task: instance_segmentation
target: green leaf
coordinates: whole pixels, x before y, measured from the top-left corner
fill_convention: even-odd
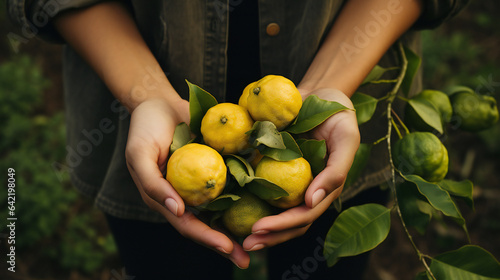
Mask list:
[[[408,62],[407,68],[401,85],[401,89],[405,96],[408,96],[413,80],[421,64],[421,58],[410,49],[406,47],[403,47],[405,56]]]
[[[404,221],[407,226],[414,227],[420,234],[424,234],[430,221],[432,217],[432,212],[425,208],[422,204],[427,204],[427,207],[431,207],[425,200],[426,198],[422,196],[417,189],[416,185],[412,183],[408,182],[403,182],[397,186],[397,191],[398,205],[401,211]]]
[[[212,211],[222,211],[230,207],[233,203],[234,202],[240,199],[240,196],[232,194],[225,194],[219,196],[207,204],[204,208],[204,209]]]
[[[298,115],[296,119],[293,124],[286,129],[288,132],[296,134],[303,133],[313,129],[334,114],[343,110],[348,110],[348,108],[344,106],[337,102],[324,100],[319,98],[315,95],[309,95],[303,103]]]
[[[460,212],[456,204],[451,198],[449,193],[441,188],[438,184],[428,182],[423,179],[419,176],[415,175],[402,175],[405,180],[412,182],[416,185],[420,193],[426,197],[431,206],[440,211],[447,216],[454,218],[463,228],[466,232],[468,234],[467,230],[465,226],[465,221]]]
[[[187,144],[191,141],[191,132],[189,127],[186,123],[182,122],[183,123],[178,124],[175,129],[174,131],[173,140],[170,146],[170,153],[172,153],[179,148]]]
[[[409,100],[407,105],[411,106],[424,122],[430,126],[435,129],[440,133],[443,134],[443,126],[441,120],[441,115],[438,109],[428,101],[422,98],[414,98]]]
[[[235,178],[239,185],[242,187],[253,180],[254,174],[253,170],[248,162],[244,159],[235,155],[231,155],[225,158],[225,162],[228,167],[230,172]]]
[[[216,98],[206,91],[198,86],[193,84],[186,80],[189,88],[189,99],[190,121],[190,127],[192,132],[197,135],[201,135],[200,129],[203,117],[208,110],[212,107],[218,104]]]
[[[358,125],[360,125],[370,120],[374,113],[375,112],[378,101],[377,99],[369,95],[364,94],[359,92],[355,92],[351,98],[353,104],[356,111],[356,114]]]
[[[415,278],[415,280],[431,280],[432,278],[430,276],[427,271],[423,271],[425,272],[420,272]]]
[[[455,196],[462,197],[471,208],[474,209],[473,194],[473,184],[470,180],[466,180],[459,182],[445,179],[438,183],[439,186],[450,193],[450,194]]]
[[[271,200],[290,195],[286,191],[277,185],[266,179],[258,177],[254,177],[252,181],[245,186],[249,191],[258,196],[263,200],[267,200],[271,199]]]
[[[361,143],[356,153],[351,167],[348,173],[344,187],[344,191],[353,184],[360,176],[367,164],[370,156],[372,147],[374,145],[365,143]]]
[[[299,146],[304,158],[308,161],[311,166],[312,173],[315,176],[321,172],[325,168],[326,164],[326,152],[327,154],[326,144],[325,140],[321,140],[309,139],[306,140],[304,139]]]
[[[357,255],[371,250],[381,243],[388,235],[390,228],[390,209],[378,204],[364,204],[364,205],[352,207],[340,213],[332,226],[327,233],[324,250],[324,255],[327,261],[328,266],[332,266],[342,257]]]
[[[302,157],[302,153],[294,138],[286,131],[279,132],[280,133],[286,148],[284,149],[271,148],[266,146],[260,152],[261,154],[272,158],[278,161],[288,161]]]
[[[444,92],[449,96],[450,96],[456,93],[463,92],[467,92],[474,93],[474,90],[466,86],[457,85],[453,85],[445,89]]]
[[[254,147],[258,147],[260,145],[264,145],[271,148],[280,149],[286,149],[286,147],[282,136],[273,123],[269,121],[256,121],[253,126],[251,130],[246,133],[250,134],[249,141]]]
[[[500,279],[500,264],[491,253],[478,246],[470,245],[466,245],[454,251],[444,253],[437,256],[433,259],[430,265],[430,268],[436,279],[444,279],[485,280]]]
[[[367,84],[368,83],[372,81],[380,79],[380,77],[387,71],[392,69],[386,68],[384,68],[378,65],[374,65],[376,66],[374,67],[363,81],[361,85]]]

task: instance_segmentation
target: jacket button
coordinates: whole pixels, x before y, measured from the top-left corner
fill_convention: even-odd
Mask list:
[[[271,23],[267,25],[266,29],[266,33],[270,36],[277,36],[280,31],[280,26],[276,23]]]

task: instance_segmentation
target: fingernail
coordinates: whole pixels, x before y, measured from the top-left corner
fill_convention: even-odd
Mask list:
[[[266,234],[270,232],[267,230],[259,230],[255,232],[252,232],[252,234]]]
[[[265,247],[264,246],[263,244],[257,244],[255,245],[251,248],[245,251],[256,251],[261,249]]]
[[[172,198],[168,198],[165,200],[165,204],[168,210],[172,212],[175,216],[177,216],[178,210],[178,205],[176,201]]]
[[[320,189],[316,191],[315,191],[312,197],[312,208],[316,207],[321,201],[325,198],[326,194],[324,189]]]
[[[216,249],[225,254],[229,254],[228,250],[227,252],[223,247],[217,247]]]
[[[233,257],[229,257],[229,258],[233,263],[235,265],[240,269],[247,269],[245,268],[244,268],[238,265],[236,261]]]

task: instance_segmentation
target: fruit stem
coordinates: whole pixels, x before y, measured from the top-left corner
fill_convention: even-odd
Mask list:
[[[409,102],[411,100],[402,96],[398,95],[397,98],[406,102]]]
[[[220,121],[222,124],[226,124],[227,121],[227,117],[226,116],[222,116],[220,120]]]
[[[215,179],[211,179],[207,181],[206,187],[207,189],[214,188],[216,184],[216,180]]]
[[[256,95],[258,95],[260,92],[260,87],[257,87],[253,89],[253,93]]]
[[[402,135],[399,130],[397,125],[394,120],[394,119],[391,118],[391,122],[394,127],[395,130],[398,135],[399,139],[402,139],[403,138]]]
[[[383,141],[387,139],[387,135],[379,139],[372,143],[374,144],[371,145],[376,145]]]
[[[395,83],[399,80],[395,79],[381,79],[383,80],[378,80],[370,81],[369,83],[375,84],[390,83]]]
[[[377,101],[382,101],[389,98],[389,95],[385,95],[387,96],[384,96],[380,98],[377,99]]]
[[[393,70],[397,70],[401,68],[399,66],[395,66],[393,67],[389,67],[384,70],[388,71]]]
[[[407,127],[401,119],[393,109],[391,109],[391,110],[393,114],[397,119],[400,124],[404,129],[407,135],[408,134],[410,133],[408,128]]]

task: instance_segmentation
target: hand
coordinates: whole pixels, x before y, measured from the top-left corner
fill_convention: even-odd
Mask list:
[[[360,142],[360,137],[355,112],[350,110],[345,110],[334,115],[312,131],[312,136],[316,139],[326,141],[328,155],[328,159],[325,169],[314,178],[305,194],[305,204],[287,210],[277,215],[263,218],[256,222],[251,230],[255,233],[245,239],[243,246],[246,250],[251,251],[279,244],[304,234],[313,222],[326,211],[331,204],[340,194],[348,172],[351,166]],[[345,94],[338,90],[325,88],[309,92],[299,89],[303,95],[314,94],[323,99],[338,102],[349,108],[353,108],[352,102]]]
[[[132,111],[130,127],[126,150],[127,165],[133,179],[145,203],[152,209],[162,214],[168,221],[181,235],[215,251],[228,258],[241,268],[246,268],[249,264],[249,257],[239,244],[222,233],[211,228],[186,209],[182,199],[166,179],[162,172],[166,167],[169,150],[175,128],[181,122],[189,123],[189,109],[187,101],[180,99],[172,103],[160,98],[155,98],[141,103]]]

